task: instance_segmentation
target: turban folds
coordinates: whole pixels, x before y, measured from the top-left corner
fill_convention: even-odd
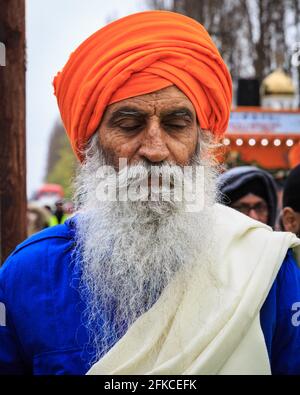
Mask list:
[[[53,83],[62,119],[73,149],[79,159],[82,159],[82,152],[87,142],[99,126],[106,107],[110,104],[132,97],[153,92],[174,84],[187,96],[194,106],[200,126],[204,129],[210,129],[218,138],[225,132],[228,124],[232,95],[232,84],[230,74],[215,45],[202,25],[190,18],[179,14],[166,11],[147,11],[127,16],[113,22],[99,30],[82,43],[71,55],[63,70],[57,74]]]

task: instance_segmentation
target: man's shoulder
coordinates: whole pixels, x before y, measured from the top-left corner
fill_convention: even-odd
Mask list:
[[[49,267],[60,263],[64,260],[69,258],[70,252],[73,248],[75,244],[75,220],[71,218],[63,224],[47,228],[33,235],[25,240],[17,246],[4,263],[0,271],[0,278],[5,275],[5,282],[8,282],[11,275],[15,278],[20,276],[24,277],[28,273],[33,274],[37,272],[41,272],[41,268],[47,269]]]
[[[279,285],[286,297],[297,294],[297,297],[291,296],[296,301],[300,302],[300,267],[295,255],[293,249],[289,249],[279,271],[276,279]]]
[[[289,249],[266,299],[261,309],[260,315],[261,325],[265,338],[271,363],[273,374],[300,374],[300,359],[299,355],[300,335],[300,269],[292,249]]]
[[[28,251],[28,247],[35,245],[41,246],[47,243],[55,241],[59,241],[60,239],[65,240],[70,240],[73,236],[72,217],[63,224],[50,227],[46,228],[43,230],[29,237],[17,246],[11,255],[19,254],[18,253],[23,250]]]
[[[237,210],[225,205],[218,203],[216,203],[213,207],[214,212],[216,219],[217,224],[225,225],[229,230],[230,228],[234,229],[239,227],[243,229],[246,228],[253,228],[264,229],[268,231],[272,231],[271,227],[263,223],[253,219],[246,215],[241,213]]]
[[[246,249],[253,244],[261,244],[262,248],[264,247],[266,240],[271,239],[274,235],[272,228],[241,213],[234,209],[224,205],[218,204],[214,204],[212,213],[214,220],[214,235],[217,240],[222,240],[222,244],[218,246],[227,249],[229,245],[234,245],[235,249],[241,248]],[[256,249],[250,248],[249,253],[255,253]]]

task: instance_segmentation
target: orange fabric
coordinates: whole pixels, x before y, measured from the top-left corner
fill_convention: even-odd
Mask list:
[[[291,169],[295,167],[300,164],[300,142],[297,143],[299,144],[295,144],[289,151],[288,157],[289,161],[289,164]]]
[[[71,55],[63,70],[54,78],[55,93],[65,128],[69,136],[74,151],[81,160],[82,150],[89,139],[98,128],[105,109],[110,104],[128,98],[152,92],[175,84],[190,100],[194,104],[200,126],[205,129],[210,129],[218,138],[225,132],[228,124],[232,95],[232,84],[230,74],[217,49],[203,26],[194,20],[183,15],[166,11],[148,11],[127,16],[114,22],[99,30],[82,43]]]

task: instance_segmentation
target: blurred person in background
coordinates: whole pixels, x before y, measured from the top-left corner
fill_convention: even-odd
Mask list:
[[[7,325],[0,328],[0,372],[16,374],[242,374],[300,373],[300,327],[292,325],[292,309],[287,314],[282,308],[300,300],[300,274],[293,251],[300,253],[300,241],[291,233],[275,232],[269,227],[217,202],[215,158],[212,149],[227,130],[232,98],[232,81],[227,68],[215,45],[201,24],[176,12],[149,11],[128,16],[113,22],[96,32],[74,51],[63,69],[56,77],[54,83],[59,109],[73,149],[81,163],[76,180],[76,215],[59,225],[51,227],[28,239],[16,248],[0,270],[0,302],[4,304],[7,312]],[[142,185],[150,186],[151,190],[129,199],[103,199],[99,193],[108,187],[119,196]],[[176,200],[175,190],[194,191],[195,179],[184,173],[186,167],[201,176],[199,193]],[[166,201],[153,183],[153,177],[170,195]],[[195,198],[196,207],[191,211],[189,197]],[[110,169],[99,179],[99,170]],[[163,177],[173,181],[162,186]]]
[[[292,232],[298,236],[296,237],[300,237],[300,164],[293,169],[291,171],[285,182],[283,193],[283,206],[281,214],[281,223],[285,231]]]
[[[68,218],[72,215],[73,215],[74,211],[74,206],[73,202],[69,201],[65,201],[64,205],[63,206],[65,214],[69,217]]]
[[[270,174],[263,170],[253,166],[241,166],[229,170],[220,175],[218,179],[222,203],[256,220],[266,224],[274,228],[277,215],[277,194],[275,182]]]
[[[61,224],[62,224],[67,220],[68,216],[69,215],[65,213],[64,205],[64,201],[60,200],[55,203],[55,209],[53,214],[50,218],[49,226],[53,226]]]
[[[27,224],[28,236],[29,236],[42,230],[48,227],[49,225],[50,220],[51,216],[48,211],[44,208],[37,205],[33,203],[29,203],[28,205],[27,212]]]
[[[44,208],[47,212],[50,217],[52,214],[52,210],[50,205],[45,205],[43,206]]]

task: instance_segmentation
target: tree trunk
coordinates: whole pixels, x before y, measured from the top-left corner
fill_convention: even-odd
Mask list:
[[[26,162],[25,139],[25,0],[0,0],[0,41],[6,46],[6,66],[0,66],[0,264],[3,262],[16,245],[26,238],[26,208],[27,204],[26,191]]]

